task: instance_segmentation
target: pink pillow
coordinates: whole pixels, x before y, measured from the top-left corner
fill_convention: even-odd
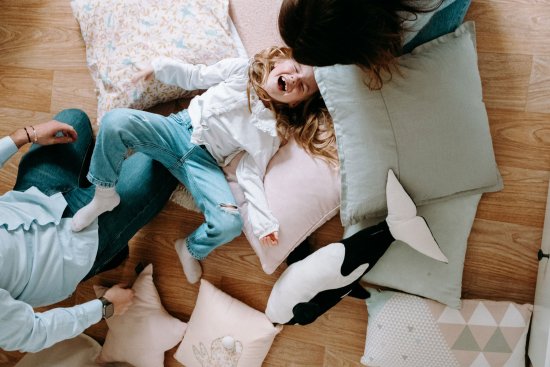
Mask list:
[[[224,168],[229,183],[234,196],[237,201],[244,224],[243,229],[244,233],[260,260],[264,273],[271,274],[283,262],[292,250],[314,231],[337,214],[340,206],[340,179],[338,169],[319,158],[313,157],[299,147],[295,141],[291,140],[277,152],[269,163],[264,180],[264,186],[268,202],[273,214],[279,221],[280,226],[279,235],[279,244],[275,246],[263,246],[254,234],[248,218],[247,205],[242,191],[236,180],[235,172],[239,159],[233,159],[230,165]]]
[[[275,327],[263,313],[254,309],[221,291],[202,278],[195,308],[188,323],[188,327],[183,340],[177,350],[175,357],[178,361],[187,367],[228,366],[261,366],[267,354],[276,335],[282,330],[282,326]]]
[[[139,275],[132,287],[135,292],[134,303],[124,315],[110,317],[107,322],[109,328],[103,348],[98,359],[98,363],[119,362],[127,362],[136,367],[164,367],[164,353],[179,343],[184,335],[187,325],[183,322],[169,315],[161,303],[160,297],[153,282],[153,267],[150,263]],[[104,293],[105,287],[94,287],[97,296]]]
[[[278,16],[282,0],[258,0],[254,1],[246,0],[229,0],[229,13],[245,48],[249,56],[252,56],[261,50],[267,47],[280,45],[284,44],[280,36],[278,29]]]
[[[290,252],[315,230],[338,213],[340,206],[340,179],[338,170],[329,166],[324,160],[312,158],[294,142],[290,142],[277,152],[269,164],[264,182],[267,198],[274,215],[280,222],[279,245],[274,247],[263,247],[253,233],[248,218],[247,207],[242,190],[236,181],[235,172],[239,160],[237,156],[224,170],[238,204],[244,222],[243,231],[260,260],[264,272],[271,275],[286,258]],[[283,44],[278,31],[277,20],[282,0],[229,0],[229,13],[245,48],[250,57],[266,47]],[[191,210],[197,210],[191,197],[178,191],[174,197],[176,202]]]

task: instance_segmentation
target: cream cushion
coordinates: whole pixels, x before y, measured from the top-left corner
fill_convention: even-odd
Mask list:
[[[222,366],[261,366],[267,354],[276,335],[281,331],[282,327],[275,327],[263,313],[252,308],[221,291],[205,280],[201,279],[199,294],[183,340],[177,350],[175,357],[178,361],[187,367]]]

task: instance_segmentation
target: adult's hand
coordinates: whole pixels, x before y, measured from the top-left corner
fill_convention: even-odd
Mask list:
[[[42,145],[50,145],[74,142],[78,138],[77,133],[71,125],[54,120],[51,120],[47,122],[34,125],[30,125],[15,131],[10,136],[18,148],[30,142],[36,143]]]
[[[123,288],[122,284],[117,284],[106,291],[103,297],[109,301],[114,305],[114,315],[120,315],[124,314],[133,303],[134,291],[131,289]]]

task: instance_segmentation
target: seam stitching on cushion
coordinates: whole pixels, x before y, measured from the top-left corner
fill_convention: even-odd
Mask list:
[[[399,148],[397,142],[395,130],[392,121],[388,107],[386,101],[384,94],[382,90],[379,91],[383,101],[385,107],[389,122],[392,132],[396,149],[397,161],[397,170],[398,170],[397,174],[399,177],[400,173],[400,159]]]

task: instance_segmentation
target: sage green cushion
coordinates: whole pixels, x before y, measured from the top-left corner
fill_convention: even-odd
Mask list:
[[[427,204],[457,196],[501,190],[502,182],[495,160],[477,65],[474,24],[468,21],[453,32],[418,47],[412,53],[399,57],[400,73],[394,72],[391,80],[380,90],[370,91],[363,81],[365,76],[358,67],[351,65],[339,65],[315,68],[315,76],[321,92],[334,121],[341,165],[341,219],[344,226],[349,226],[364,219],[384,215],[386,211],[385,185],[388,169],[393,169],[400,181],[417,205]]]
[[[362,281],[373,284],[395,289],[429,298],[445,304],[453,308],[461,308],[462,278],[468,239],[474,220],[481,194],[475,194],[469,196],[453,197],[445,201],[424,205],[418,208],[418,215],[423,217],[429,225],[431,231],[442,251],[448,257],[448,263],[439,262],[424,255],[414,250],[409,246],[400,241],[395,241],[388,249],[371,270],[363,276]],[[378,222],[384,218],[368,220],[347,228],[344,237],[348,237],[354,232]]]

